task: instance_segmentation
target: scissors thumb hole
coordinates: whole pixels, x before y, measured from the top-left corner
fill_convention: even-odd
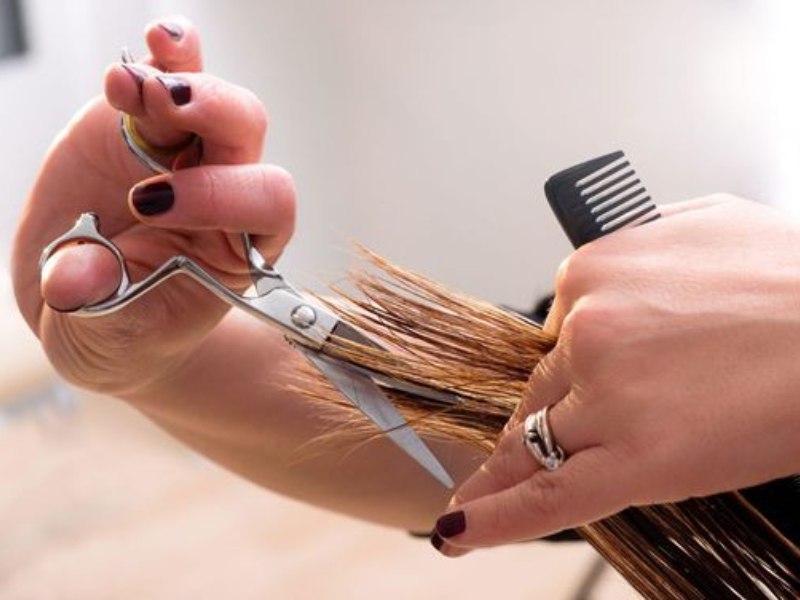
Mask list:
[[[120,285],[121,277],[121,266],[111,251],[98,244],[81,240],[61,246],[44,262],[41,272],[41,289],[42,297],[49,307],[60,312],[72,312],[86,306],[98,303],[112,296]]]

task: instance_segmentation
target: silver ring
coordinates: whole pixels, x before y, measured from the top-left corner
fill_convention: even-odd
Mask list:
[[[551,432],[547,414],[550,407],[546,407],[528,415],[524,422],[523,433],[523,442],[527,448],[540,465],[549,471],[554,471],[562,466],[566,458],[565,452],[555,441]]]

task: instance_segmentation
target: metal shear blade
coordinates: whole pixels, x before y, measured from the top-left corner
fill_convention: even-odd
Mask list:
[[[328,380],[364,414],[374,422],[388,437],[447,488],[453,488],[454,482],[430,450],[417,435],[388,399],[372,378],[340,362],[310,350],[303,350],[306,357],[325,375]]]

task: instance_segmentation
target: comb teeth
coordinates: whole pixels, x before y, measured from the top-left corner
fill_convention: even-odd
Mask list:
[[[634,226],[657,219],[659,215],[657,208],[621,150],[613,153],[588,161],[562,171],[549,178],[545,185],[545,193],[552,208],[575,248],[619,229]]]

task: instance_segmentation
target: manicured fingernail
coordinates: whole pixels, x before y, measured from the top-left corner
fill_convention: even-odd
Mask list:
[[[182,27],[175,23],[167,22],[169,23],[160,23],[159,27],[167,33],[173,41],[180,41],[184,35],[184,31]]]
[[[160,181],[156,182],[137,186],[132,190],[131,195],[132,203],[136,211],[143,215],[148,216],[159,215],[169,210],[174,205],[174,193],[171,184],[167,181]]]
[[[121,63],[131,63],[135,62],[135,59],[127,46],[123,46],[121,50]]]
[[[158,75],[157,78],[160,83],[165,87],[170,94],[174,103],[179,106],[185,105],[191,101],[191,88],[187,82],[181,78],[170,75]]]
[[[437,534],[444,538],[456,536],[464,532],[466,528],[466,522],[465,513],[462,511],[455,512],[446,514],[439,518],[436,524],[436,530]]]
[[[449,558],[456,558],[467,554],[472,550],[465,548],[457,547],[450,543],[437,533],[435,533],[430,536],[430,541],[433,547],[442,555]]]
[[[442,548],[446,541],[437,533],[433,533],[430,538],[430,541],[432,545],[436,550],[441,552]]]
[[[124,70],[129,74],[136,84],[141,97],[144,82],[148,75],[147,71],[143,69],[132,64],[122,63],[121,65]]]

